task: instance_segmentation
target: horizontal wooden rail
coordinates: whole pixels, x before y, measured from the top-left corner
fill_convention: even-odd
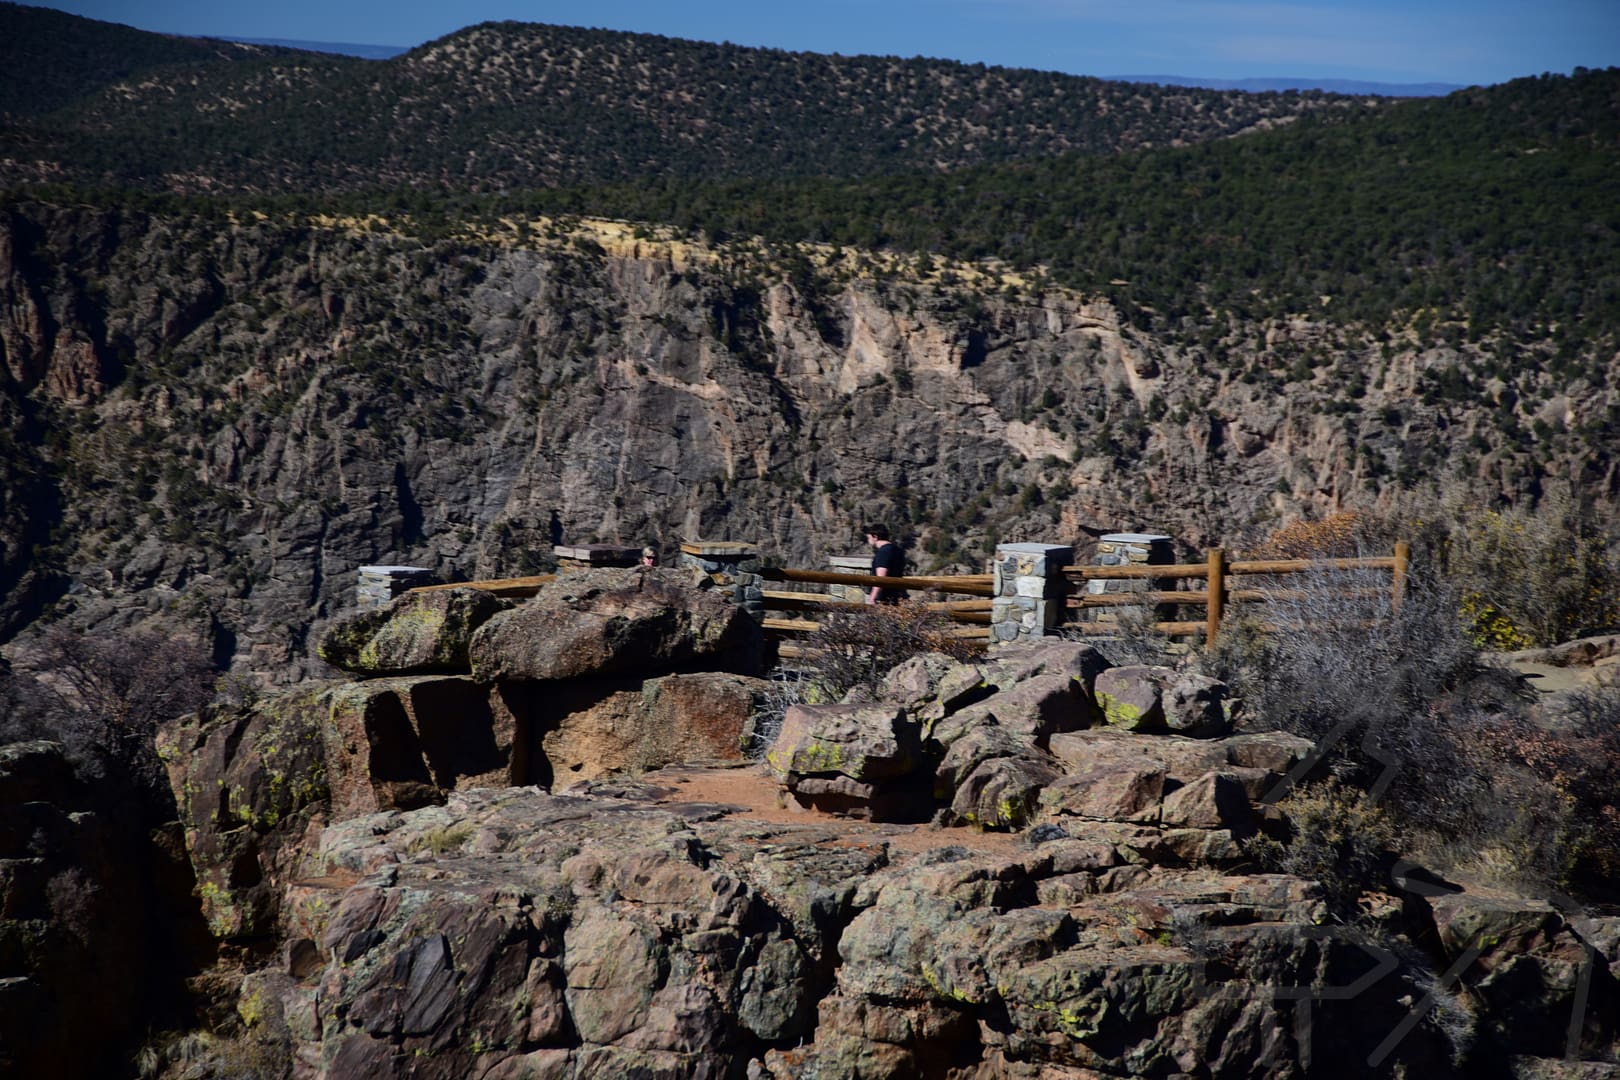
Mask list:
[[[768,581],[792,581],[805,583],[854,585],[869,588],[873,586],[920,591],[934,591],[988,597],[993,595],[993,575],[917,576],[883,576],[785,568],[768,567],[760,570],[760,576]]]
[[[1231,588],[1228,583],[1232,577],[1317,572],[1390,571],[1392,580],[1388,593],[1391,612],[1398,612],[1403,601],[1410,560],[1410,546],[1404,541],[1396,543],[1393,557],[1374,557],[1227,561],[1224,548],[1210,549],[1206,563],[1194,564],[1070,567],[1062,570],[1071,587],[1064,606],[1069,609],[1163,606],[1205,606],[1207,616],[1202,624],[1187,622],[1157,623],[1153,628],[1171,635],[1203,634],[1211,644],[1218,636],[1227,603],[1266,604],[1325,596],[1337,598],[1365,598],[1387,594],[1382,588],[1338,586],[1324,590],[1277,588]],[[1084,582],[1103,580],[1163,581],[1202,578],[1208,583],[1204,590],[1151,590],[1096,594],[1078,591]],[[1278,628],[1267,624],[1264,629],[1272,633]]]
[[[776,618],[766,617],[763,621],[763,628],[772,634],[809,635],[814,634],[821,628],[821,624],[813,620],[798,618]],[[988,627],[968,626],[958,626],[946,631],[951,637],[970,640],[988,638],[990,632]]]
[[[1066,606],[1074,609],[1100,607],[1166,605],[1202,606],[1209,603],[1211,593],[1207,590],[1184,590],[1180,591],[1154,591],[1070,596]],[[1389,590],[1381,587],[1368,587],[1315,590],[1289,589],[1227,589],[1226,600],[1235,603],[1264,603],[1285,602],[1319,598],[1349,599],[1382,597],[1389,596]]]
[[[555,580],[556,574],[548,574],[524,577],[484,580],[415,587],[406,591],[413,593],[440,591],[455,589],[473,589],[492,593],[502,597],[533,596],[545,584]]]
[[[1227,575],[1279,574],[1304,572],[1369,570],[1394,570],[1397,560],[1393,557],[1366,557],[1361,558],[1257,560],[1226,563],[1224,569]],[[1209,563],[1192,564],[1068,567],[1062,571],[1067,578],[1082,580],[1185,579],[1208,578],[1210,571]]]
[[[1207,591],[1140,591],[1136,592],[1071,596],[1068,600],[1067,607],[1075,608],[1163,605],[1167,604],[1206,605],[1210,595]]]
[[[766,590],[763,593],[764,607],[775,610],[817,611],[831,609],[861,610],[869,606],[865,602],[844,600],[825,594],[788,591]],[[953,615],[991,611],[992,600],[987,599],[924,602],[925,609]]]

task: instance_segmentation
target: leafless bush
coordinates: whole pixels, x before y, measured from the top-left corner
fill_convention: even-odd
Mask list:
[[[1254,621],[1239,621],[1199,660],[1207,673],[1226,679],[1247,702],[1245,726],[1299,733],[1315,742],[1324,765],[1344,791],[1359,790],[1396,825],[1405,853],[1520,887],[1594,888],[1620,871],[1620,819],[1609,805],[1620,776],[1620,694],[1612,704],[1597,697],[1572,699],[1568,723],[1556,733],[1530,722],[1523,692],[1507,673],[1484,665],[1458,609],[1455,591],[1427,580],[1414,583],[1397,613],[1382,595],[1357,593],[1368,584],[1360,574],[1330,574],[1305,583],[1290,579],[1296,598],[1264,608],[1265,631]],[[1288,859],[1323,862],[1339,841],[1326,818],[1342,813],[1344,828],[1364,829],[1355,807],[1338,797],[1307,809],[1318,819],[1302,834],[1308,849]],[[1343,881],[1368,865],[1357,856],[1320,868]]]
[[[830,612],[820,618],[820,629],[807,641],[805,668],[810,674],[809,698],[818,701],[837,701],[852,695],[870,697],[888,672],[908,658],[931,651],[965,661],[978,653],[975,642],[956,636],[956,625],[945,615],[928,609],[922,601],[909,600],[890,605],[873,605],[862,610]]]
[[[791,706],[813,700],[815,681],[814,672],[797,666],[781,665],[770,673],[766,690],[759,699],[752,718],[751,741],[742,749],[751,758],[762,758],[774,742],[781,729],[785,713]]]
[[[1256,607],[1253,615],[1235,618],[1200,660],[1204,671],[1238,686],[1257,722],[1321,739],[1353,720],[1363,727],[1393,728],[1404,718],[1423,715],[1434,701],[1474,679],[1483,671],[1478,651],[1469,641],[1457,616],[1453,595],[1437,583],[1414,581],[1398,611],[1391,608],[1387,575],[1371,571],[1326,572],[1290,575],[1286,580],[1287,598]]]
[[[1516,708],[1508,682],[1485,668],[1458,617],[1454,594],[1431,582],[1415,581],[1397,612],[1389,603],[1387,574],[1355,571],[1289,576],[1289,599],[1266,605],[1256,620],[1239,620],[1199,660],[1206,673],[1225,679],[1246,702],[1245,726],[1286,731],[1312,739],[1332,775],[1343,784],[1366,792],[1402,821],[1419,824],[1434,846],[1477,835],[1502,809],[1491,793],[1498,762],[1481,752],[1481,734],[1502,711]]]
[[[160,722],[199,709],[210,700],[216,676],[205,648],[193,639],[144,630],[106,633],[81,633],[55,625],[31,642],[28,671],[9,665],[0,670],[0,742],[44,737],[62,742],[88,777],[131,779],[141,792],[160,792],[167,787],[152,739]]]
[[[1086,642],[1096,648],[1115,666],[1134,665],[1173,665],[1178,658],[1178,652],[1172,637],[1156,629],[1155,610],[1149,605],[1137,606],[1123,606],[1111,609],[1112,619],[1105,623],[1074,623],[1063,628],[1059,635],[1066,639]]]

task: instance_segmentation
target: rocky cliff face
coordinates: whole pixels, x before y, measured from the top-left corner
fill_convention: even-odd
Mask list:
[[[1083,642],[1005,646],[970,664],[919,655],[889,673],[871,705],[796,706],[767,753],[787,811],[728,801],[766,779],[757,768],[683,768],[577,780],[548,736],[550,791],[452,765],[443,751],[473,734],[470,711],[427,689],[457,676],[385,678],[265,699],[252,709],[187,718],[165,727],[162,741],[208,926],[240,965],[221,964],[214,983],[236,1013],[235,1043],[311,1077],[855,1077],[1238,1076],[1280,1078],[1340,1074],[1339,1060],[1410,1075],[1608,1076],[1614,1056],[1615,918],[1588,918],[1541,900],[1446,882],[1405,862],[1346,898],[1335,885],[1255,870],[1247,839],[1286,835],[1283,812],[1265,799],[1313,760],[1310,740],[1279,732],[1226,733],[1225,708],[1148,684],[1202,679],[1166,669],[1115,668]],[[495,694],[564,698],[573,676],[495,681]],[[835,793],[858,820],[806,812]],[[563,732],[582,715],[529,719],[533,732]],[[428,763],[413,793],[397,781],[407,758]],[[881,789],[903,784],[909,806],[884,809]],[[589,611],[551,610],[582,628]],[[1193,713],[1216,725],[1184,735]],[[546,608],[544,596],[504,614]]]
[[[1093,530],[1160,529],[1195,547],[1283,514],[1333,506],[1452,470],[1513,495],[1565,474],[1602,499],[1616,494],[1615,463],[1589,450],[1613,417],[1615,389],[1570,383],[1528,362],[1512,384],[1487,384],[1483,359],[1461,350],[1418,351],[1388,327],[1357,337],[1310,322],[1194,328],[1173,342],[1143,336],[1102,300],[967,271],[886,264],[856,253],[704,247],[600,222],[532,222],[489,225],[220,216],[15,202],[0,215],[0,501],[0,634],[13,635],[63,591],[85,621],[167,609],[207,624],[221,659],[289,681],[308,672],[309,626],[349,605],[357,565],[382,562],[430,566],[449,579],[540,570],[554,542],[740,538],[793,566],[856,549],[863,520],[885,519],[903,533],[922,567],[980,567],[995,538],[1073,542]]]

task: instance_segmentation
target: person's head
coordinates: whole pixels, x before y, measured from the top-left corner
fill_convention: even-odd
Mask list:
[[[878,523],[865,526],[866,541],[874,546],[891,541],[890,533],[886,525]]]
[[[641,556],[641,565],[646,566],[657,566],[657,550],[651,546],[647,546],[642,549]]]

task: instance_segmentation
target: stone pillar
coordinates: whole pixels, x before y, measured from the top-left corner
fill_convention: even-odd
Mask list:
[[[435,583],[435,576],[432,570],[425,568],[395,565],[370,565],[359,567],[357,577],[356,607],[367,609],[387,606],[398,596],[409,589]]]
[[[1066,584],[1061,571],[1073,561],[1073,547],[1032,543],[1010,543],[997,545],[992,568],[993,584],[991,640],[995,643],[1045,636],[1062,622]]]
[[[603,544],[586,544],[582,545],[557,545],[552,548],[557,559],[559,572],[597,567],[632,567],[639,564],[641,547],[631,547]]]
[[[870,574],[872,555],[828,556],[828,567],[832,572],[855,574]],[[830,584],[826,586],[826,594],[844,602],[864,603],[868,592],[866,587],[854,585]]]
[[[1103,535],[1098,542],[1094,562],[1096,566],[1169,565],[1175,562],[1172,537],[1162,534],[1117,533]],[[1157,579],[1138,578],[1134,579],[1095,579],[1088,581],[1086,591],[1092,595],[1125,592],[1159,591],[1166,586]],[[1093,608],[1085,612],[1085,622],[1113,624],[1118,622],[1118,610],[1111,608]],[[1154,612],[1155,619],[1174,617],[1161,612]]]
[[[705,574],[757,620],[764,620],[763,578],[759,574],[763,564],[756,545],[738,542],[691,541],[680,543],[680,566],[695,569]]]

